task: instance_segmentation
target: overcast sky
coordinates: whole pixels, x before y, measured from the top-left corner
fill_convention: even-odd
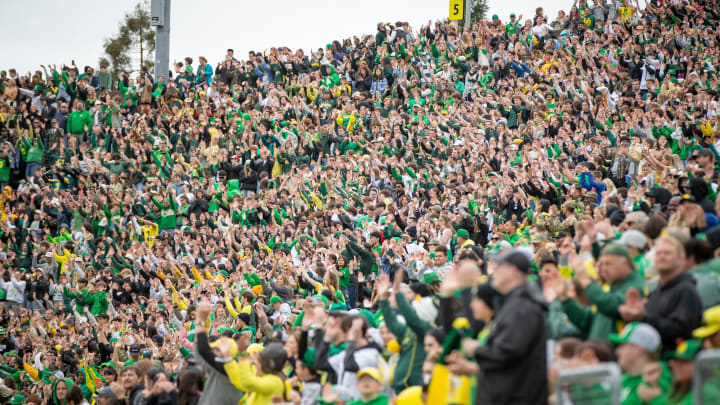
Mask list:
[[[292,49],[321,47],[333,40],[355,35],[374,34],[377,22],[409,21],[415,30],[428,21],[447,18],[449,6],[447,0],[303,0],[248,1],[244,0],[174,0],[172,4],[170,61],[190,56],[196,61],[198,56],[205,55],[213,66],[222,59],[227,48],[233,48],[238,56],[245,58],[248,50],[261,50],[274,46],[287,46]],[[3,13],[0,17],[0,34],[3,39],[3,49],[0,53],[0,71],[13,67],[22,72],[38,69],[40,64],[69,64],[73,58],[78,66],[97,65],[98,58],[103,54],[103,40],[117,33],[119,23],[125,13],[132,10],[138,0],[115,0],[111,1],[75,0],[64,2],[53,0],[7,0],[2,2]],[[560,8],[569,9],[571,0],[489,0],[490,10],[488,15],[497,14],[505,21],[511,12],[531,16],[537,5],[542,5],[547,15],[553,19]]]

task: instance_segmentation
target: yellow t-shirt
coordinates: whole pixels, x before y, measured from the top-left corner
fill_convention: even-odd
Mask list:
[[[158,226],[157,224],[153,224],[151,225],[145,225],[141,226],[141,229],[143,233],[146,242],[147,242],[149,247],[152,248],[154,243],[154,239],[157,237],[158,233]]]

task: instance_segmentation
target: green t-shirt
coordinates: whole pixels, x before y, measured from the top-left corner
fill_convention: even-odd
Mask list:
[[[661,374],[658,382],[663,394],[648,402],[643,402],[640,397],[637,391],[640,386],[644,384],[644,381],[642,375],[635,375],[623,374],[621,382],[621,405],[660,405],[665,403],[665,395],[670,391],[672,383],[672,374],[666,362],[660,362],[661,368]]]

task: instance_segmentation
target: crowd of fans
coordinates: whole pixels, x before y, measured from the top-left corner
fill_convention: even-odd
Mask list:
[[[555,382],[562,371],[612,361],[622,369],[622,404],[691,404],[696,356],[720,344],[720,208],[718,167],[720,24],[720,3],[710,0],[650,0],[646,5],[628,0],[576,0],[569,11],[548,17],[540,7],[534,16],[484,19],[461,31],[451,22],[430,22],[416,30],[404,22],[377,24],[377,34],[335,41],[308,54],[279,47],[241,57],[231,51],[214,67],[203,57],[175,62],[171,74],[155,78],[148,73],[112,75],[107,67],[47,66],[24,75],[12,69],[0,72],[0,256],[3,266],[0,284],[0,403],[13,404],[350,404],[545,404],[603,389],[600,385],[556,391]],[[720,403],[720,393],[711,389],[705,403]]]

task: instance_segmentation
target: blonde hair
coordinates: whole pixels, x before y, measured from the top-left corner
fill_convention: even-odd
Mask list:
[[[679,257],[684,257],[686,256],[685,249],[682,243],[676,238],[668,235],[664,235],[657,239],[655,243],[656,246],[660,244],[662,242],[667,242],[671,244],[675,247],[676,252],[681,256]]]

